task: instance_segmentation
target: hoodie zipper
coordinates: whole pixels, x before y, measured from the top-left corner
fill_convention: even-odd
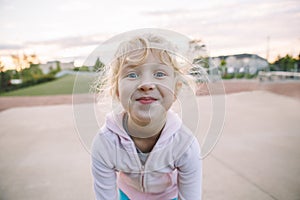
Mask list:
[[[136,156],[137,161],[138,159],[138,163],[140,166],[141,172],[141,176],[140,180],[141,184],[141,188],[142,192],[145,192],[145,182],[144,184],[145,180],[144,182],[145,173],[144,175],[145,169],[145,165],[143,165],[137,153]],[[128,134],[128,129],[126,123],[127,125],[127,119],[128,121],[127,114],[124,119],[123,117],[123,126],[126,133]],[[133,147],[136,149],[135,145],[133,143]]]
[[[144,170],[145,168],[143,164],[141,167],[142,171],[141,172],[141,188],[142,192],[145,192],[144,178],[145,174],[144,175]]]

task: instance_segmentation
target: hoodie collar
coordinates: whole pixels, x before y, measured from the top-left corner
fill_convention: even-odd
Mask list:
[[[158,141],[158,143],[164,142],[167,139],[173,135],[179,130],[182,125],[182,121],[181,120],[175,112],[171,110],[169,110],[167,114],[167,118],[166,123],[163,129],[160,137]],[[123,126],[123,121],[125,114],[124,110],[123,112],[117,113],[112,112],[107,115],[106,120],[106,127],[114,133],[126,139],[130,139],[129,135],[126,131]]]

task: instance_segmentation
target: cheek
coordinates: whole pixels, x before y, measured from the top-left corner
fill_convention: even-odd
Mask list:
[[[128,104],[131,98],[133,92],[132,85],[126,82],[124,82],[120,81],[119,84],[117,92],[118,98],[119,100],[123,105]]]
[[[163,90],[163,94],[162,94],[164,98],[165,103],[170,104],[171,102],[172,104],[174,100],[175,102],[176,97],[176,93],[174,85],[171,85],[167,87],[166,86],[161,90]]]

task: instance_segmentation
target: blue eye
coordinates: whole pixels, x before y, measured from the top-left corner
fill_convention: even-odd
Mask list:
[[[162,78],[166,76],[166,73],[160,71],[155,73],[154,72],[154,77],[158,78]]]
[[[138,77],[138,74],[135,72],[131,72],[127,74],[126,77],[133,79]]]

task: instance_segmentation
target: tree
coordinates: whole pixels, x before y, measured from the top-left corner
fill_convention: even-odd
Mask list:
[[[61,70],[61,66],[59,61],[56,61],[56,72],[60,72]]]
[[[61,68],[60,61],[56,61],[55,60],[56,66],[55,70],[52,65],[49,67],[49,73],[48,74],[52,76],[56,76],[54,75],[61,71]]]
[[[96,71],[101,71],[104,67],[105,66],[103,62],[102,63],[98,57],[93,67],[93,71],[98,72]]]
[[[42,71],[39,67],[39,64],[30,64],[30,67],[28,68],[23,69],[21,72],[22,78],[24,82],[34,80],[36,80],[43,76],[43,72]]]
[[[222,71],[222,76],[226,75],[225,76],[228,74],[227,73],[227,67],[226,66],[227,64],[225,59],[222,59],[220,63],[221,73]]]
[[[278,56],[276,61],[273,62],[275,63],[272,63],[270,67],[271,71],[293,71],[295,68],[295,64],[297,63],[297,59],[294,58],[288,54],[286,56],[282,58],[279,56]]]
[[[30,64],[38,64],[39,62],[39,61],[36,55],[34,54],[27,55],[25,54],[14,54],[12,55],[11,56],[11,57],[15,66],[17,71],[23,71],[21,70],[29,67],[30,67]]]
[[[5,91],[9,85],[11,77],[10,79],[10,77],[9,73],[5,72],[4,70],[4,66],[2,62],[0,60],[0,72],[1,70],[0,75],[0,91]]]
[[[197,60],[208,57],[206,50],[206,46],[203,42],[203,41],[199,39],[196,39],[189,41],[189,51],[188,49],[189,55],[193,61],[193,63],[197,62]]]

